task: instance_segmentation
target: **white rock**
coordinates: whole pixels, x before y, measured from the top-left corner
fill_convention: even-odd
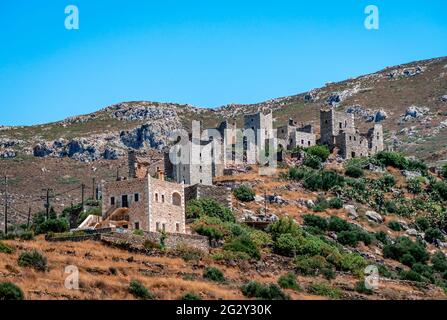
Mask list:
[[[366,213],[366,217],[370,220],[377,223],[382,223],[384,221],[381,215],[374,211],[367,211]]]

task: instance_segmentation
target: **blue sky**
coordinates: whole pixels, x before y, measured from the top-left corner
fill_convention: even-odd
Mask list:
[[[59,120],[72,115],[87,113],[120,101],[141,100],[187,103],[204,107],[214,107],[230,103],[253,103],[306,91],[330,81],[336,81],[376,71],[384,67],[417,60],[447,55],[447,0],[424,1],[382,0],[305,1],[219,0],[184,1],[174,0],[119,1],[115,0],[36,0],[24,1],[0,0],[0,125],[28,125]],[[367,30],[364,26],[364,8],[370,4],[377,5],[380,11],[380,30]],[[65,7],[71,3],[79,8],[80,30],[65,30]]]

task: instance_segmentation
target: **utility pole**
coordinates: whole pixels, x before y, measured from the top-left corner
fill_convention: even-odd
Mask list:
[[[46,211],[46,219],[49,219],[50,205],[50,193],[53,189],[48,188],[46,189],[41,189],[46,192],[45,201],[45,206],[44,204]]]
[[[84,210],[84,198],[85,188],[85,184],[82,183],[81,186],[81,196],[82,210]]]
[[[264,213],[266,217],[267,215],[267,192],[265,189],[264,194]]]
[[[4,179],[4,203],[5,201],[4,208],[4,216],[5,214],[4,221],[4,226],[5,230],[4,233],[7,234],[8,232],[8,196],[7,191],[8,193],[7,186],[7,177],[5,174]]]
[[[27,221],[27,228],[29,228],[31,215],[31,206],[29,206]]]
[[[93,177],[92,180],[92,198],[93,200],[97,200],[96,197],[96,184],[95,177]]]

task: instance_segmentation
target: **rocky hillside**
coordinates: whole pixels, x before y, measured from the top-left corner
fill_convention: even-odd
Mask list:
[[[433,164],[444,161],[447,151],[447,147],[442,143],[445,139],[447,130],[447,57],[415,62],[400,66],[390,67],[375,73],[337,83],[329,83],[324,87],[300,94],[271,100],[261,103],[249,105],[229,105],[214,109],[197,108],[192,106],[169,103],[143,102],[126,102],[107,107],[91,114],[73,117],[54,123],[25,127],[0,127],[0,158],[11,158],[21,155],[32,155],[36,157],[66,157],[85,162],[95,161],[99,159],[116,159],[124,154],[127,147],[139,149],[144,148],[160,149],[168,144],[167,136],[172,130],[180,128],[190,129],[191,120],[201,120],[206,127],[212,127],[225,119],[235,120],[240,126],[244,114],[252,112],[273,110],[276,125],[281,125],[291,117],[300,122],[310,122],[319,125],[318,114],[320,107],[330,105],[356,115],[358,128],[363,129],[375,121],[382,121],[385,129],[387,144],[410,155],[414,155]]]

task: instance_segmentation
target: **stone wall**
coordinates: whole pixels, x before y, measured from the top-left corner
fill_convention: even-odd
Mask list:
[[[189,186],[185,188],[185,199],[186,203],[191,200],[207,198],[213,199],[225,206],[225,207],[230,208],[232,207],[232,198],[231,189],[226,187],[218,186],[212,186],[196,184],[196,185]]]
[[[384,150],[383,133],[383,128],[381,124],[375,124],[373,128],[372,128],[368,131],[369,151],[370,155],[373,155]]]
[[[368,142],[367,138],[359,134],[352,134],[343,132],[336,137],[336,144],[339,150],[340,155],[345,159],[349,159],[353,158],[358,157],[368,156]]]
[[[149,221],[149,227],[142,230],[154,232],[158,229],[163,230],[169,233],[185,233],[185,205],[184,201],[185,197],[184,189],[184,185],[154,178],[148,177]]]
[[[144,232],[144,236],[138,236],[128,233],[122,233],[112,232],[114,233],[105,234],[101,235],[101,240],[108,243],[115,244],[121,244],[125,243],[134,246],[139,247],[143,247],[144,243],[148,240],[155,243],[159,244],[162,234],[157,232]],[[209,252],[210,247],[208,238],[203,236],[198,235],[184,234],[167,234],[164,244],[167,249],[176,249],[183,246],[188,247],[199,249],[206,252]]]

